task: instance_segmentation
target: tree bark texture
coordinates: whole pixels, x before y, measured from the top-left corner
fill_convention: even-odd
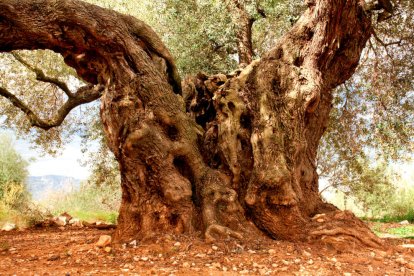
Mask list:
[[[239,0],[229,0],[224,3],[226,3],[227,9],[232,16],[236,28],[237,48],[239,63],[240,64],[248,65],[252,62],[254,54],[253,50],[252,37],[252,27],[255,20],[246,10],[244,4]]]
[[[358,64],[360,55],[371,32],[371,23],[359,0],[308,0],[306,12],[289,32],[275,43],[275,47],[259,60],[254,61],[244,69],[228,75],[207,76],[202,74],[187,78],[183,83],[183,96],[177,86],[178,75],[170,54],[155,33],[144,23],[134,18],[78,1],[48,0],[24,1],[0,0],[0,51],[5,52],[18,49],[51,49],[63,55],[67,64],[75,68],[81,77],[90,83],[106,86],[102,98],[101,115],[108,143],[119,163],[122,179],[122,202],[116,235],[118,242],[134,238],[140,239],[159,233],[202,233],[209,242],[222,237],[244,239],[261,232],[273,238],[295,240],[323,239],[332,243],[343,242],[356,241],[371,246],[380,246],[381,242],[364,224],[348,212],[341,212],[321,200],[318,193],[318,179],[315,162],[318,144],[328,122],[332,99],[331,90],[350,77]]]

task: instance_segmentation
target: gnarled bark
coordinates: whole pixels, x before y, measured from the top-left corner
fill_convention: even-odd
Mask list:
[[[209,241],[222,237],[246,238],[259,230],[274,238],[297,240],[327,236],[340,236],[372,246],[379,246],[380,242],[360,221],[347,213],[337,212],[335,208],[322,202],[318,193],[318,179],[315,165],[317,146],[327,124],[332,99],[331,90],[353,74],[363,48],[371,33],[370,19],[359,0],[327,0],[307,1],[308,9],[294,27],[276,43],[275,47],[259,60],[253,62],[243,70],[227,76],[222,74],[209,77],[202,74],[189,78],[184,82],[183,97],[174,93],[172,88],[178,78],[170,55],[153,32],[142,22],[120,14],[78,1],[49,0],[27,1],[2,0],[0,4],[0,51],[10,51],[16,49],[51,49],[62,54],[69,65],[75,68],[80,76],[91,83],[106,86],[102,98],[101,115],[108,142],[120,165],[123,194],[116,239],[142,238],[158,233],[195,233],[201,231]],[[357,231],[367,233],[368,237],[357,236]]]

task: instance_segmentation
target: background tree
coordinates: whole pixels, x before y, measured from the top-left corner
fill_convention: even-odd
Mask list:
[[[0,202],[3,208],[20,208],[28,199],[29,195],[26,188],[26,180],[28,173],[27,169],[28,163],[16,152],[12,139],[7,134],[0,134]]]

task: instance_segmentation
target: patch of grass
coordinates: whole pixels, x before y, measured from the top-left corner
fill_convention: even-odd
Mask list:
[[[412,225],[405,225],[407,226],[403,226],[395,228],[389,228],[387,231],[388,233],[402,237],[414,237],[414,226]]]
[[[400,222],[406,220],[412,223],[414,223],[414,209],[410,209],[406,214],[402,215],[386,215],[382,218],[378,220],[381,222]]]
[[[90,222],[102,221],[115,224],[117,220],[119,207],[121,198],[121,193],[120,188],[116,188],[104,186],[98,187],[85,183],[84,183],[79,191],[77,191],[64,195],[55,194],[48,198],[47,203],[45,202],[46,207],[55,215],[58,215],[65,212],[78,219]]]
[[[68,212],[70,215],[83,221],[92,222],[99,221],[103,221],[108,223],[115,224],[117,220],[118,214],[117,212],[112,211],[94,211],[80,210],[76,210],[74,211],[70,211]]]
[[[381,229],[381,223],[376,222],[376,223],[371,226],[371,230],[377,235],[380,236],[382,234]]]

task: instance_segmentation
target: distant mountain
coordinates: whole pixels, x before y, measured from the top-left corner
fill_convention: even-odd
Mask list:
[[[27,180],[27,187],[29,191],[32,195],[33,200],[38,201],[44,200],[49,196],[53,194],[66,194],[78,190],[80,187],[81,180],[70,177],[63,176],[57,175],[47,175],[43,176],[29,176]]]

